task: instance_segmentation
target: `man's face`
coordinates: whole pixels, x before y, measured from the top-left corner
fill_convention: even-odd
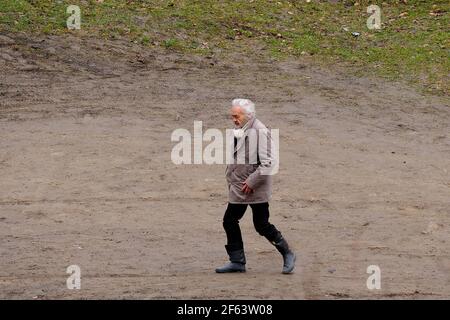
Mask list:
[[[247,119],[247,118],[245,114],[242,109],[238,106],[232,106],[231,111],[231,116],[234,123],[236,127],[241,128],[246,123]]]

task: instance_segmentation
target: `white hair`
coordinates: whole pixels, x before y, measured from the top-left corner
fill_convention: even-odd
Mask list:
[[[255,105],[251,100],[247,99],[235,98],[237,99],[233,99],[232,104],[232,106],[239,106],[244,111],[246,115],[250,118],[254,117],[256,115],[255,106]]]

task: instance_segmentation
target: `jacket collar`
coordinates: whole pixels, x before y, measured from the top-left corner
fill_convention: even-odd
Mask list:
[[[253,127],[254,122],[256,119],[256,117],[253,117],[253,118],[249,120],[249,123],[247,129],[246,129],[242,138],[238,139],[236,146],[234,150],[234,154],[235,153],[241,148],[244,143],[249,131],[248,130]]]

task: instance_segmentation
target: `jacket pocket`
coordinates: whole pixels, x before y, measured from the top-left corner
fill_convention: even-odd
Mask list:
[[[257,169],[253,166],[255,165],[247,164],[237,165],[234,171],[234,173],[236,177],[239,181],[243,181],[247,179],[248,176],[256,170]]]

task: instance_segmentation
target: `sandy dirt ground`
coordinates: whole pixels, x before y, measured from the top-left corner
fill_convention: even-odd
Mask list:
[[[24,35],[1,35],[0,44],[0,299],[178,299],[186,298],[235,299],[446,299],[450,298],[450,111],[448,98],[423,95],[403,84],[352,76],[342,68],[329,69],[312,65],[308,60],[276,62],[262,57],[251,59],[240,53],[223,58],[220,53],[210,57],[197,57],[141,48],[134,44],[120,41],[106,43],[95,39],[68,37],[29,38]],[[253,229],[250,209],[241,222],[247,254],[247,273],[218,275],[213,270],[226,262],[225,237],[221,222],[227,201],[224,165],[174,165],[169,157],[175,143],[170,140],[173,129],[185,128],[193,132],[193,121],[203,121],[203,127],[225,129],[232,126],[227,113],[231,98],[248,97],[256,101],[258,118],[271,127],[280,129],[280,170],[275,179],[273,199],[270,204],[272,221],[283,233],[298,255],[295,274],[281,275],[282,260],[278,252]],[[69,290],[66,286],[68,265],[78,265],[81,269],[81,290]],[[378,265],[381,271],[381,290],[367,290],[368,265]]]

